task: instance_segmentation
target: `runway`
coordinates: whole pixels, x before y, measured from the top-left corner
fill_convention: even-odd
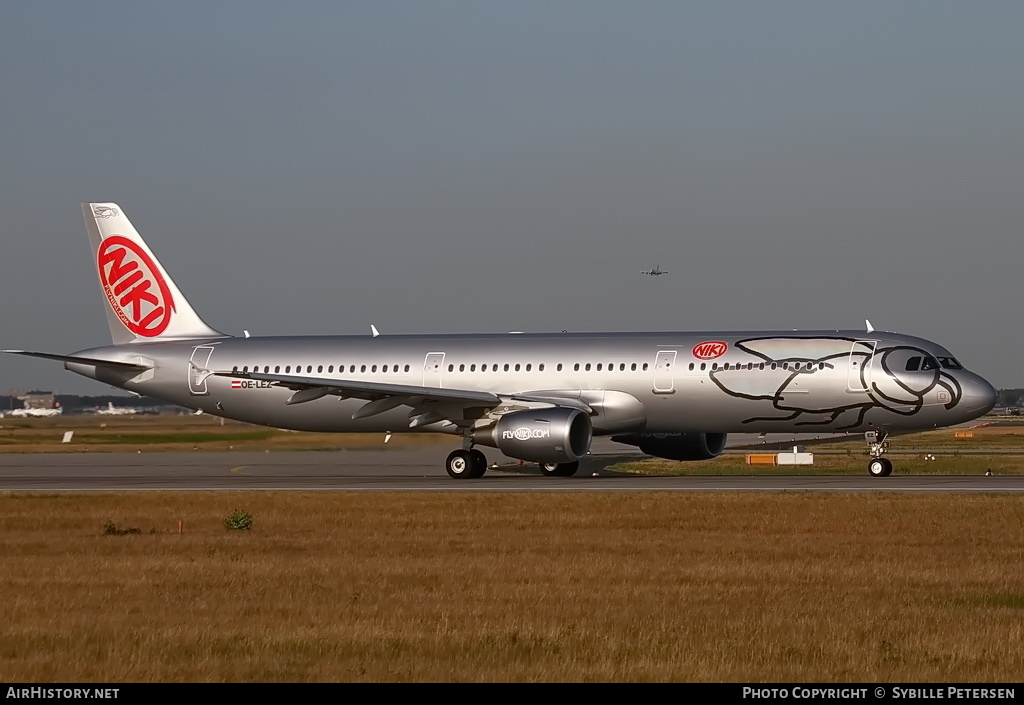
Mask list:
[[[572,478],[543,477],[536,466],[508,466],[489,470],[482,479],[456,480],[448,477],[441,466],[446,451],[436,448],[424,449],[347,450],[314,452],[244,453],[238,452],[9,454],[0,456],[0,491],[95,492],[154,490],[197,491],[221,490],[350,491],[499,491],[506,492],[601,491],[624,492],[651,491],[705,492],[710,491],[940,492],[953,493],[998,492],[1024,492],[1024,476],[920,476],[896,474],[887,478],[864,476],[722,476],[644,477],[624,475],[607,470],[608,466],[633,456],[617,454],[591,455],[581,463],[580,471]],[[489,460],[500,463],[512,462],[496,453],[488,455]]]

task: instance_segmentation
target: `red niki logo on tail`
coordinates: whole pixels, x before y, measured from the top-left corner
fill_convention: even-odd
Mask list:
[[[705,360],[709,360],[717,358],[723,355],[728,350],[728,344],[720,341],[703,342],[695,346],[692,351],[693,356],[699,359]]]
[[[104,294],[113,310],[124,325],[134,334],[145,337],[155,337],[164,332],[170,323],[172,314],[175,310],[171,293],[159,269],[151,257],[134,242],[120,235],[113,235],[102,241],[97,256],[99,275]]]

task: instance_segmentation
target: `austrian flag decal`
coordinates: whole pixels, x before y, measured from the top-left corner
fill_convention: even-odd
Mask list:
[[[242,388],[242,381],[240,380],[232,380],[231,383],[231,388],[235,389]]]
[[[703,360],[708,360],[715,359],[723,355],[728,349],[728,344],[720,341],[709,341],[700,343],[693,348],[692,353],[695,358]]]
[[[100,282],[105,296],[112,309],[126,328],[134,334],[144,337],[157,337],[167,329],[175,308],[171,293],[158,267],[150,256],[131,240],[119,235],[112,235],[101,242],[97,257]]]

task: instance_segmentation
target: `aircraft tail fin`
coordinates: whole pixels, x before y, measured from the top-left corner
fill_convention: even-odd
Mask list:
[[[118,205],[110,202],[82,204],[113,341],[117,344],[155,340],[230,337],[209,327],[194,311]]]

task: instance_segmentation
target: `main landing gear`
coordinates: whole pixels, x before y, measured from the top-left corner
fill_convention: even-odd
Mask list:
[[[482,477],[487,469],[487,462],[486,457],[481,451],[474,449],[458,449],[450,453],[446,461],[446,471],[452,478],[461,479],[465,478],[476,479]]]
[[[574,475],[579,469],[579,461],[558,464],[554,463],[540,463],[539,465],[542,472],[545,476],[558,477],[569,477]]]
[[[876,477],[885,477],[890,475],[893,469],[893,465],[891,461],[882,456],[889,447],[889,443],[887,440],[888,433],[882,429],[877,431],[869,431],[865,433],[865,439],[869,446],[869,453],[872,457],[868,464],[868,471],[871,476]]]

